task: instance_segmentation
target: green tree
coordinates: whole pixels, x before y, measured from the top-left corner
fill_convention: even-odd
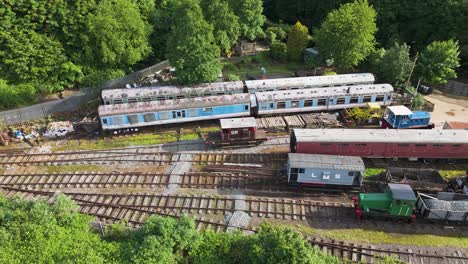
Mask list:
[[[225,0],[204,0],[202,3],[202,7],[204,12],[205,18],[213,27],[214,31],[213,32],[216,44],[220,47],[222,52],[227,53],[229,52],[232,46],[236,43],[240,36],[240,28],[239,19],[230,8],[229,3]]]
[[[87,30],[82,36],[84,48],[84,53],[87,64],[94,67],[124,68],[132,65],[144,59],[150,52],[150,47],[148,43],[148,37],[150,33],[150,27],[143,19],[136,4],[130,1],[122,0],[104,0],[99,3],[95,14],[90,14],[87,18]]]
[[[307,46],[309,39],[308,28],[297,21],[295,25],[293,26],[288,34],[287,47],[288,59],[292,61],[299,61],[303,59],[303,54],[304,50]]]
[[[64,53],[64,50],[60,42],[43,34],[39,34],[32,30],[20,31],[13,30],[13,31],[0,33],[0,76],[12,83],[22,83],[24,82],[33,83],[37,86],[36,90],[45,93],[62,90],[64,86],[71,86],[82,77],[81,68],[68,60]]]
[[[425,82],[431,84],[439,84],[446,83],[448,79],[458,77],[455,68],[460,66],[459,54],[460,54],[458,42],[453,40],[446,41],[435,41],[426,47],[426,48],[420,55],[417,65],[418,76]]]
[[[285,40],[287,35],[285,30],[281,27],[277,26],[272,26],[274,27],[268,27],[265,32],[265,38],[270,46],[274,43],[278,41],[279,42],[281,42]]]
[[[284,62],[287,60],[288,50],[287,45],[283,43],[279,42],[277,42],[270,46],[270,56],[275,60],[280,62]]]
[[[375,44],[375,35],[377,28],[375,23],[376,13],[374,9],[368,5],[367,1],[358,1],[353,3],[343,5],[337,10],[332,11],[328,14],[326,19],[319,29],[314,31],[314,40],[323,58],[327,59],[332,58],[337,68],[342,71],[350,69],[365,59],[374,48]]]
[[[234,11],[234,13],[238,16],[240,25],[241,36],[251,41],[258,37],[263,36],[264,33],[262,27],[265,22],[266,18],[263,14],[263,4],[262,0],[229,0],[231,7]]]
[[[221,64],[218,57],[221,52],[214,42],[213,32],[213,28],[204,20],[201,8],[196,1],[191,0],[185,2],[178,7],[175,13],[175,25],[185,25],[174,27],[168,40],[167,47],[167,56],[172,66],[176,67],[176,77],[180,83],[192,83],[211,82],[217,79],[218,74],[221,72]]]
[[[390,49],[386,50],[383,48],[374,51],[368,56],[368,60],[371,72],[373,72],[381,82],[388,82],[395,85],[402,84],[408,77],[412,66],[412,62],[409,53],[410,47],[405,44],[401,44],[395,43]]]

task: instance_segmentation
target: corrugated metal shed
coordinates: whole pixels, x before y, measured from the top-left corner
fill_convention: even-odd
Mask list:
[[[145,112],[155,112],[167,110],[182,109],[198,108],[224,105],[247,104],[251,103],[249,94],[236,94],[234,95],[229,95],[213,96],[171,100],[129,103],[110,105],[103,105],[99,106],[98,111],[100,116]]]
[[[446,143],[453,144],[468,144],[468,130],[440,130],[418,129],[388,129],[384,130],[374,129],[294,129],[294,134],[296,138],[297,142],[336,142],[347,143],[345,142],[362,143],[374,142],[379,143],[406,143],[429,144],[442,144]]]
[[[249,80],[245,81],[247,88],[256,90],[259,89],[265,89],[283,87],[292,87],[301,88],[327,86],[345,85],[358,84],[369,84],[374,83],[375,77],[370,73],[358,73],[354,74],[329,75],[325,76],[313,76],[307,77],[287,78],[271,79],[261,80]]]
[[[220,122],[221,129],[243,128],[247,128],[256,127],[256,122],[255,118],[251,117],[246,117],[248,118],[241,118],[225,119],[221,119]]]
[[[333,169],[342,170],[363,171],[365,169],[363,160],[359,157],[345,156],[323,155],[313,154],[289,153],[288,158],[289,166],[296,168],[318,168]]]
[[[389,183],[388,186],[392,193],[392,195],[393,199],[398,200],[416,201],[416,197],[412,189],[409,185],[405,184],[393,184]]]
[[[259,92],[255,93],[258,102],[266,102],[286,100],[297,100],[322,97],[327,97],[334,96],[332,97],[345,96],[357,95],[370,94],[381,94],[390,93],[394,91],[393,87],[389,84],[381,84],[377,85],[365,85],[349,86],[345,86],[322,88],[301,89],[295,90],[283,90],[264,92]]]

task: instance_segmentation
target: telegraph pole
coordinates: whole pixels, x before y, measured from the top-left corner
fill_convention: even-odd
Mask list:
[[[417,60],[418,56],[418,51],[415,56],[415,59],[414,59],[412,67],[407,81],[406,84],[405,90],[407,90],[411,79],[412,74],[414,70]]]

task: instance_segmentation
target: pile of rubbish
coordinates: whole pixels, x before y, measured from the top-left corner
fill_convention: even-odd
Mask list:
[[[429,200],[425,200],[425,202],[427,206],[427,208],[432,209],[444,210],[461,211],[468,211],[468,201],[449,201],[434,199],[427,199]]]
[[[70,133],[75,131],[73,125],[70,121],[62,121],[58,122],[51,122],[47,127],[47,129],[45,133],[44,132],[44,137],[49,138],[55,138],[64,136]]]

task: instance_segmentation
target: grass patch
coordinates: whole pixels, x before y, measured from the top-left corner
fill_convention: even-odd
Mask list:
[[[366,168],[364,172],[364,176],[365,178],[369,178],[371,177],[380,175],[383,172],[385,172],[385,169],[383,168]]]
[[[182,134],[181,139],[182,141],[187,140],[195,140],[199,139],[199,137],[197,133],[188,133],[186,134]]]
[[[202,133],[215,132],[219,131],[220,129],[220,127],[218,126],[212,126],[208,127],[204,127],[200,128],[200,130]]]
[[[47,171],[47,173],[63,173],[79,171],[82,172],[97,172],[102,171],[102,167],[98,165],[94,165],[90,164],[88,165],[82,164],[84,165],[73,165],[53,166],[44,166]]]
[[[102,139],[94,140],[70,140],[66,142],[66,144],[55,147],[53,151],[76,150],[92,150],[103,149],[118,148],[134,146],[154,145],[168,143],[177,141],[177,132],[171,133],[163,133],[159,134],[145,133],[141,133],[132,135],[120,136],[111,138],[107,137]]]
[[[464,177],[465,173],[465,171],[459,170],[440,170],[439,173],[444,179],[448,180],[459,177]]]
[[[338,229],[332,230],[326,229],[316,229],[305,226],[297,225],[293,227],[293,228],[303,233],[325,237],[340,240],[351,241],[355,242],[376,244],[383,243],[407,245],[444,247],[457,247],[468,248],[468,238],[461,235],[458,237],[451,237],[431,235],[421,234],[394,234],[381,231],[376,231],[360,229]]]

